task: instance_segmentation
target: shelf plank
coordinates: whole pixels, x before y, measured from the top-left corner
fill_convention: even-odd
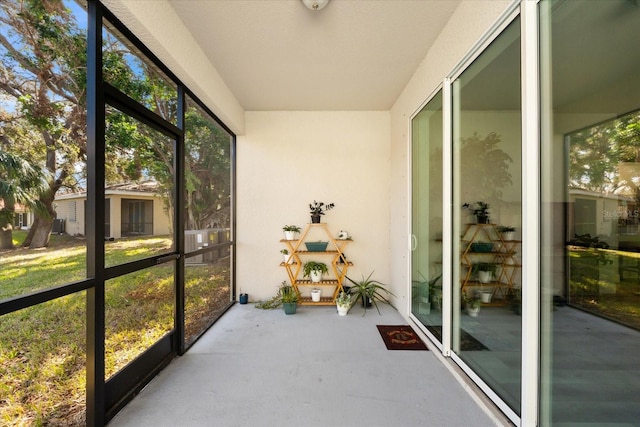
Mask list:
[[[314,254],[332,254],[334,255],[338,253],[338,251],[315,251],[301,250],[297,250],[296,253],[299,254],[305,255]]]
[[[298,302],[299,305],[319,305],[328,306],[335,305],[335,302],[332,297],[322,297],[319,302],[315,302],[309,297],[301,297]]]
[[[313,282],[310,280],[298,280],[297,279],[296,284],[300,286],[334,286],[338,285],[339,282],[336,280],[323,280],[320,282]]]

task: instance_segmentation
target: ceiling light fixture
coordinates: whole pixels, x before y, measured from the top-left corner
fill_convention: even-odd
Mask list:
[[[302,0],[303,4],[309,9],[312,10],[317,11],[322,9],[328,4],[329,0]]]

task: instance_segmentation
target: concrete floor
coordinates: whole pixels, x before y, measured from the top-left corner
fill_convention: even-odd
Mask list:
[[[388,351],[376,329],[376,324],[408,324],[391,306],[381,305],[382,316],[372,309],[363,317],[361,307],[355,306],[347,317],[338,317],[334,307],[299,307],[296,315],[286,315],[280,310],[260,310],[250,304],[234,306],[183,356],[176,359],[109,423],[109,427],[140,426],[303,426],[307,427],[332,425],[344,427],[357,426],[497,426],[509,424],[491,406],[468,391],[472,387],[451,367],[442,363],[432,351]]]

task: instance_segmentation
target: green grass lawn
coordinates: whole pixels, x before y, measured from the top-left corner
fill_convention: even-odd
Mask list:
[[[85,414],[86,316],[86,292],[81,292],[0,317],[0,425],[14,426],[33,425],[84,425]],[[105,351],[106,379],[111,376],[173,328],[174,297],[172,265],[160,265],[106,282],[106,334]],[[30,251],[22,248],[0,252],[0,299],[23,294],[85,278],[85,242],[70,236],[52,236],[49,248]],[[186,301],[187,336],[196,335],[229,301],[229,263],[187,266]],[[171,250],[171,240],[165,237],[145,237],[106,243],[106,265],[115,265]],[[15,232],[16,246],[24,239],[24,232]]]
[[[611,250],[571,247],[569,252],[570,268],[570,289],[569,299],[570,303],[591,312],[611,319],[640,330],[640,271],[624,271],[622,281],[619,275],[619,266],[621,261],[625,266],[636,266],[640,257],[640,253]]]

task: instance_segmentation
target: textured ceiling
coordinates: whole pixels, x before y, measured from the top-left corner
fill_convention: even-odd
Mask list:
[[[299,0],[169,0],[172,6],[246,111],[287,110],[386,110],[390,109],[461,0],[333,0],[321,11],[310,11]]]

